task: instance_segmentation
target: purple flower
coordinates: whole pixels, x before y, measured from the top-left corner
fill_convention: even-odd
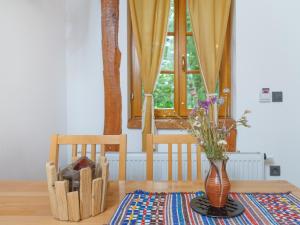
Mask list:
[[[198,107],[203,108],[208,114],[208,112],[210,105],[215,104],[218,100],[219,99],[215,96],[211,97],[208,98],[204,101],[199,100],[198,103]]]
[[[198,106],[205,109],[206,110],[208,110],[210,105],[210,101],[206,101],[208,100],[204,101],[198,101]]]
[[[210,97],[212,98],[210,99],[212,104],[215,104],[217,101],[217,97],[216,96],[212,96],[214,97]]]

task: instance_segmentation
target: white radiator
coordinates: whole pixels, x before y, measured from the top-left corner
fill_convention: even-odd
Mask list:
[[[230,153],[227,168],[228,173],[231,180],[264,180],[264,153]],[[126,167],[127,175],[127,180],[145,180],[146,176],[146,153],[127,153],[127,163]],[[167,154],[168,153],[162,152],[158,153],[154,153],[154,180],[167,180],[168,173]],[[110,180],[116,180],[118,176],[118,153],[107,153],[106,155],[109,161],[110,173]],[[205,178],[209,168],[209,163],[204,153],[202,153],[202,177]],[[177,178],[177,155],[175,152],[173,155],[173,177],[175,181]],[[192,169],[193,179],[197,178],[196,177],[196,154],[192,152]],[[187,174],[187,165],[186,154],[183,153],[183,178],[185,181]]]

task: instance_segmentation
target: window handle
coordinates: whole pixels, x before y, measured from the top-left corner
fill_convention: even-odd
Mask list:
[[[182,67],[182,71],[186,71],[186,60],[185,55],[182,55],[181,59]]]

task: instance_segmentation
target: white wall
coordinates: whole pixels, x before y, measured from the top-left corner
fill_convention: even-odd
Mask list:
[[[0,179],[43,179],[45,172],[45,163],[48,158],[51,134],[57,132],[65,132],[66,123],[65,94],[65,53],[64,2],[60,0],[0,0],[0,106]]]
[[[282,0],[254,0],[250,1],[236,1],[236,84],[236,114],[241,114],[243,109],[247,108],[252,110],[251,121],[252,129],[239,129],[238,149],[242,151],[262,151],[273,157],[274,163],[281,166],[282,172],[281,179],[286,179],[300,187],[300,151],[299,142],[300,111],[299,98],[300,76],[300,66],[299,62],[300,56],[300,29],[299,25],[300,17],[300,2],[296,0],[280,1]],[[269,87],[274,91],[283,91],[283,103],[258,103],[258,97],[259,89],[264,87]]]
[[[101,43],[101,36],[100,31],[101,27],[100,8],[98,0],[66,0],[66,67],[67,89],[67,125],[68,133],[76,134],[81,133],[91,134],[102,133],[103,129],[103,119],[104,115],[103,106],[103,89],[102,66]]]

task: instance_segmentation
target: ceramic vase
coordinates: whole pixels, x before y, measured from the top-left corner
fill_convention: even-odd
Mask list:
[[[230,183],[226,170],[226,166],[227,160],[209,160],[210,162],[210,169],[206,178],[205,183],[205,188],[206,194],[210,203],[212,207],[220,208],[224,207],[226,203],[228,198],[228,194],[230,190]]]

